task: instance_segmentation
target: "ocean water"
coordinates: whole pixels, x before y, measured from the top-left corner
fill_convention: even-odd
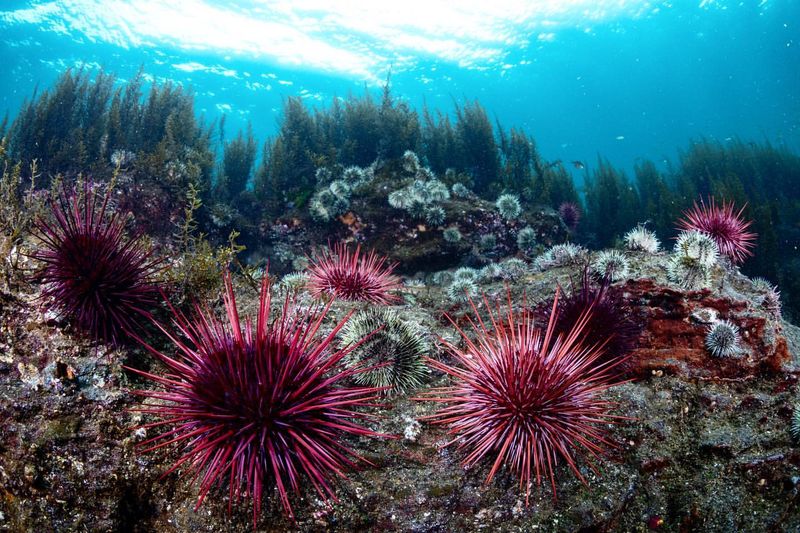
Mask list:
[[[792,0],[566,1],[374,2],[162,0],[6,0],[0,4],[0,47],[4,74],[0,80],[0,109],[13,115],[36,88],[48,87],[65,68],[104,69],[125,81],[141,67],[149,80],[173,80],[194,89],[197,109],[210,120],[225,114],[231,132],[250,122],[257,138],[263,139],[275,132],[284,98],[299,95],[311,106],[328,107],[332,98],[378,90],[389,77],[395,94],[414,105],[452,112],[453,104],[476,99],[505,127],[520,127],[535,137],[545,158],[594,162],[599,154],[622,168],[631,168],[641,157],[659,162],[671,157],[691,139],[708,138],[724,141],[737,137],[783,143],[793,148],[800,146],[800,2]]]

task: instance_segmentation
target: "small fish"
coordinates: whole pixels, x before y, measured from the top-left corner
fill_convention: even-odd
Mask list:
[[[575,160],[570,163],[574,166],[573,167],[579,170],[583,170],[585,168],[585,164],[581,161],[577,160]]]
[[[625,139],[626,138],[622,135],[620,135],[615,138],[617,141],[621,141]]]

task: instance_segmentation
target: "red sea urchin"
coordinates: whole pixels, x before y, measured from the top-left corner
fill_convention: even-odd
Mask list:
[[[709,206],[705,204],[701,198],[699,206],[696,201],[692,208],[684,212],[684,218],[678,222],[678,229],[689,231],[695,230],[709,235],[716,243],[721,254],[725,255],[735,264],[741,263],[749,256],[753,255],[751,250],[755,245],[757,234],[747,231],[753,222],[743,220],[741,216],[746,206],[735,212],[733,202],[727,202],[723,201],[721,206],[716,204],[712,196]]]
[[[42,299],[49,302],[53,309],[94,340],[117,342],[133,330],[139,319],[150,319],[149,307],[155,305],[158,290],[151,280],[161,266],[140,238],[125,238],[125,222],[119,212],[109,213],[108,193],[99,198],[97,185],[87,182],[81,187],[63,188],[55,200],[51,202],[52,220],[37,219],[35,225],[42,247],[30,255],[44,264],[31,278],[43,284]]]
[[[461,335],[465,348],[443,341],[445,347],[462,366],[457,368],[435,360],[429,360],[429,364],[456,379],[456,385],[433,391],[426,399],[449,404],[429,418],[435,423],[449,425],[453,439],[447,445],[455,444],[468,453],[462,462],[464,467],[471,467],[486,457],[493,457],[491,469],[486,480],[490,482],[503,464],[507,464],[519,479],[520,488],[525,487],[527,503],[533,478],[541,486],[543,476],[550,479],[554,499],[556,494],[554,469],[562,458],[579,479],[586,483],[576,464],[576,455],[598,457],[608,447],[614,447],[602,426],[626,418],[608,413],[613,403],[600,397],[602,392],[620,383],[615,369],[623,359],[601,363],[602,346],[585,346],[579,341],[592,311],[584,313],[565,335],[555,335],[555,319],[559,295],[557,290],[547,330],[534,329],[533,314],[526,312],[514,316],[509,296],[508,311],[504,313],[498,306],[495,312],[489,311],[489,324],[480,318],[473,302],[476,321],[469,319],[476,339],[471,338],[450,319]]]
[[[175,334],[159,326],[177,348],[177,355],[170,357],[141,342],[170,369],[164,376],[130,369],[162,385],[163,391],[138,390],[140,395],[160,401],[139,409],[161,419],[142,427],[172,427],[139,445],[147,452],[181,443],[184,452],[164,476],[186,464],[190,476],[200,480],[198,508],[213,487],[227,484],[231,502],[243,497],[253,499],[255,524],[261,511],[262,494],[275,487],[285,513],[294,518],[288,492],[301,493],[301,483],[306,479],[323,500],[336,499],[331,480],[362,458],[339,441],[341,435],[379,436],[350,420],[371,418],[358,410],[377,398],[382,389],[374,387],[340,387],[341,383],[364,369],[343,369],[339,362],[358,345],[337,351],[331,343],[350,316],[345,317],[327,336],[317,336],[329,307],[297,311],[287,295],[280,317],[270,321],[271,300],[268,276],[263,277],[257,318],[240,321],[230,276],[226,276],[224,302],[228,321],[221,320],[208,309],[196,305],[192,319],[173,308]]]
[[[581,333],[581,342],[585,345],[603,345],[603,353],[597,361],[603,362],[624,357],[624,362],[618,367],[622,375],[630,370],[632,360],[628,356],[637,346],[637,342],[643,328],[630,305],[626,302],[622,288],[611,285],[611,280],[607,277],[602,278],[596,285],[589,274],[589,269],[585,268],[580,282],[572,281],[570,294],[560,299],[557,308],[555,333],[567,335],[588,309],[592,311]],[[539,316],[548,314],[539,311]]]
[[[385,257],[380,257],[373,251],[362,255],[359,244],[352,253],[344,243],[333,244],[333,251],[325,250],[310,258],[308,289],[313,296],[318,297],[328,294],[347,301],[364,301],[382,304],[390,304],[400,299],[389,292],[401,287],[400,280],[391,273],[397,264],[387,264]]]

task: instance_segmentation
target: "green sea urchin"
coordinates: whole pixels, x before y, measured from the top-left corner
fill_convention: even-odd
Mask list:
[[[529,227],[525,227],[518,232],[516,242],[520,251],[527,256],[532,256],[537,246],[537,235],[535,230]]]
[[[739,327],[727,320],[723,320],[709,326],[705,340],[705,345],[708,351],[715,357],[729,357],[736,354],[740,349]]]
[[[668,278],[685,289],[694,290],[706,287],[710,284],[711,276],[711,268],[716,264],[719,253],[716,243],[706,234],[696,231],[687,231],[680,234],[670,257],[667,269]]]
[[[627,278],[629,270],[629,266],[628,261],[624,254],[616,250],[601,251],[592,265],[592,270],[600,277],[607,277],[613,282],[620,281]]]
[[[453,302],[463,303],[467,301],[471,298],[477,296],[479,291],[478,287],[474,279],[461,278],[459,279],[454,278],[447,289],[447,297]]]
[[[640,224],[634,228],[627,232],[623,238],[626,248],[636,251],[644,251],[653,254],[658,252],[660,248],[660,242],[655,233],[649,230],[644,225]]]
[[[473,281],[477,280],[479,274],[477,270],[469,267],[461,267],[454,271],[452,277],[453,281],[460,280],[468,280]]]
[[[502,194],[497,200],[495,205],[500,215],[503,219],[510,220],[517,218],[521,213],[522,211],[518,196],[511,194]]]
[[[398,392],[402,392],[418,387],[428,371],[423,359],[430,351],[430,346],[423,333],[418,327],[402,319],[395,310],[384,308],[371,308],[354,314],[341,331],[341,347],[345,349],[356,346],[344,359],[345,366],[361,370],[354,378],[360,384]]]
[[[797,441],[800,441],[800,399],[795,403],[793,411],[791,423],[789,428],[792,435]]]
[[[445,241],[452,244],[456,243],[461,241],[462,237],[461,233],[457,227],[449,227],[444,230],[442,236]]]
[[[440,206],[432,206],[427,209],[425,213],[425,222],[431,226],[440,226],[445,222],[446,216],[445,210]]]

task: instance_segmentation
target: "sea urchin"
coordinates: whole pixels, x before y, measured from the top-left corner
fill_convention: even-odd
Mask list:
[[[394,310],[383,307],[373,307],[357,312],[341,331],[341,346],[361,345],[352,350],[344,360],[345,366],[367,368],[354,377],[359,384],[385,388],[387,391],[400,392],[419,386],[428,371],[422,358],[431,350],[422,330],[411,322],[405,320]]]
[[[705,339],[705,343],[706,347],[711,354],[716,357],[729,357],[737,353],[740,349],[740,345],[739,328],[730,321],[724,320],[715,323],[709,326]]]
[[[380,257],[373,251],[365,254],[361,253],[360,245],[351,252],[345,243],[336,243],[332,251],[326,250],[309,259],[307,288],[315,298],[327,294],[347,301],[364,301],[382,304],[387,304],[400,300],[390,292],[401,287],[400,279],[392,274],[395,264],[387,264],[386,258]]]
[[[98,195],[98,186],[86,181],[83,186],[64,187],[51,204],[51,221],[40,217],[35,224],[41,247],[30,255],[44,265],[31,278],[43,284],[42,299],[49,302],[57,313],[68,320],[82,333],[94,339],[116,343],[135,329],[138,319],[148,319],[158,291],[152,280],[159,267],[159,261],[152,259],[152,253],[141,238],[125,238],[125,221],[119,212],[110,212],[108,194]]]
[[[308,481],[323,500],[335,499],[331,481],[361,457],[338,441],[341,435],[376,436],[374,432],[351,421],[370,417],[359,410],[378,396],[381,388],[341,386],[360,369],[343,369],[339,363],[358,343],[345,350],[335,350],[332,343],[350,315],[325,336],[317,335],[330,306],[298,312],[289,296],[285,300],[280,318],[270,319],[271,302],[268,275],[262,282],[257,318],[240,321],[230,276],[226,276],[224,301],[228,321],[221,320],[208,309],[196,305],[192,319],[173,308],[175,333],[159,326],[177,348],[177,354],[171,357],[143,343],[147,349],[170,369],[163,375],[130,369],[160,384],[164,390],[141,390],[137,394],[158,401],[139,409],[160,419],[142,427],[149,428],[169,428],[139,445],[147,452],[175,444],[183,445],[183,453],[165,475],[183,467],[200,482],[198,508],[213,487],[227,485],[231,502],[248,497],[253,499],[254,522],[260,514],[263,493],[276,489],[284,511],[293,518],[289,492],[297,494]]]
[[[563,202],[559,207],[559,215],[564,223],[570,231],[575,231],[581,218],[581,212],[579,207],[574,202]]]
[[[534,328],[532,313],[515,314],[508,296],[508,310],[489,311],[489,321],[479,318],[475,304],[471,301],[476,318],[470,321],[475,340],[450,319],[463,338],[464,349],[443,340],[443,345],[461,365],[456,367],[437,360],[429,360],[429,364],[454,378],[455,385],[432,391],[425,399],[446,403],[445,407],[427,419],[435,423],[448,425],[454,438],[450,443],[467,453],[461,464],[470,467],[490,457],[493,464],[485,482],[490,482],[502,465],[507,464],[518,478],[520,488],[525,488],[527,501],[533,479],[540,486],[543,478],[549,478],[555,498],[555,467],[562,459],[582,482],[587,483],[576,464],[576,457],[597,458],[606,448],[615,446],[607,435],[605,427],[623,418],[609,413],[613,403],[601,398],[602,392],[619,383],[616,369],[623,358],[601,363],[602,345],[585,346],[580,341],[591,312],[584,313],[565,335],[556,335],[555,327],[559,294],[557,290],[547,330]],[[589,467],[596,471],[596,467],[589,461]]]
[[[716,243],[721,254],[727,256],[734,264],[741,263],[748,257],[752,255],[751,249],[755,246],[756,234],[747,230],[753,222],[742,220],[742,214],[746,206],[735,212],[733,203],[723,201],[721,206],[716,204],[712,197],[708,206],[701,200],[699,205],[695,202],[692,208],[684,212],[684,218],[678,222],[679,229],[688,231],[695,230],[708,234]]]

